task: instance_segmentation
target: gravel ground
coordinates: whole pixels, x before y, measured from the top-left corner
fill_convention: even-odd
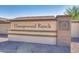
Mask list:
[[[0,42],[0,52],[9,53],[69,53],[70,52],[70,48],[69,47],[65,47],[53,45],[41,44],[35,43],[31,43],[25,42],[27,43],[23,42],[19,42],[11,41],[8,41],[4,42]]]

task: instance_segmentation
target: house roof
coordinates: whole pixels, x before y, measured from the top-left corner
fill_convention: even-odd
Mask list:
[[[9,23],[9,20],[5,18],[0,17],[0,24],[5,23]]]

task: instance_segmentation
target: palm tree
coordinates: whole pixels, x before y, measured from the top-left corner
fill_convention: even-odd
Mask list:
[[[79,8],[75,6],[74,6],[71,8],[66,9],[65,15],[69,15],[71,18],[71,19],[75,20],[79,20]]]

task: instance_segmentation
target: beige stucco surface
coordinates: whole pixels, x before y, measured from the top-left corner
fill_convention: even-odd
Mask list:
[[[19,34],[26,34],[26,35],[30,34],[35,35],[40,35],[38,36],[42,35],[46,35],[51,36],[49,35],[54,36],[52,35],[56,36],[56,32],[30,32],[26,31],[28,32],[24,31],[8,31],[8,33]]]
[[[8,34],[8,30],[10,26],[10,24],[0,24],[0,34]]]
[[[56,37],[45,37],[33,36],[27,36],[15,35],[7,35],[9,36],[8,40],[11,41],[18,41],[27,42],[36,43],[47,44],[51,44],[56,45]]]
[[[71,26],[71,36],[74,37],[79,37],[79,23],[72,23]]]

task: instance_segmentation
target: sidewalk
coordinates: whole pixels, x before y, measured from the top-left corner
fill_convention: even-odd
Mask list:
[[[0,42],[3,42],[8,41],[8,38],[1,38],[0,36]]]

